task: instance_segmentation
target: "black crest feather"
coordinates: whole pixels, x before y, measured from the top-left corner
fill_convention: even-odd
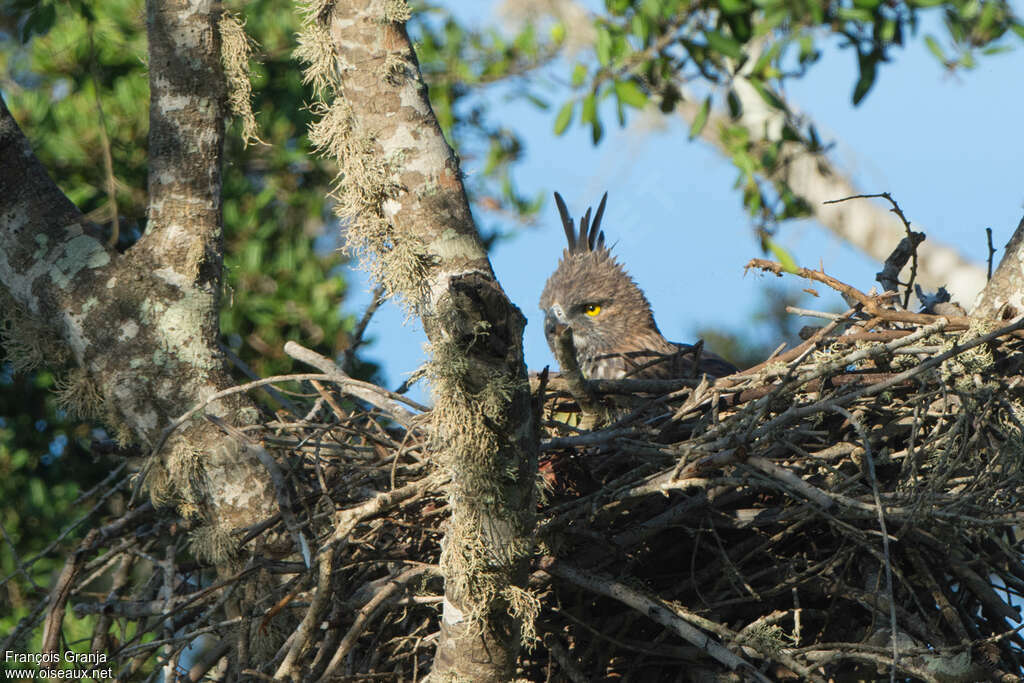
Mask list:
[[[554,196],[560,215],[568,244],[568,250],[569,254],[591,251],[599,251],[605,249],[604,234],[600,227],[608,195],[605,191],[591,224],[591,211],[589,207],[581,219],[578,234],[574,221],[569,212],[563,199],[559,193],[555,191]]]

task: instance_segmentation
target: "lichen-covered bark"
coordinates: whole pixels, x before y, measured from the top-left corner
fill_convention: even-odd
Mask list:
[[[152,104],[150,222],[144,239],[123,255],[110,248],[48,177],[4,104],[0,100],[0,282],[25,316],[50,328],[55,339],[69,346],[75,363],[85,371],[79,381],[92,383],[101,397],[100,404],[83,407],[101,417],[119,437],[153,448],[160,444],[169,423],[208,396],[231,385],[216,346],[220,258],[220,155],[223,133],[223,89],[215,24],[220,10],[210,2],[150,2]],[[156,471],[164,493],[227,530],[252,524],[268,515],[269,482],[259,465],[239,456],[239,448],[202,419],[178,430],[162,447]],[[255,410],[242,399],[214,402],[209,411],[235,423],[255,420]],[[167,471],[200,474],[177,482]]]
[[[321,136],[321,146],[338,150],[347,185],[339,190],[344,211],[353,217],[349,237],[379,262],[375,272],[422,318],[432,351],[431,372],[434,382],[434,438],[437,457],[451,472],[452,517],[441,558],[446,580],[444,609],[432,680],[500,681],[512,679],[523,626],[530,627],[534,601],[524,589],[532,544],[538,435],[532,409],[522,349],[523,316],[498,285],[471,216],[457,162],[434,117],[404,25],[405,3],[394,0],[345,0],[333,3],[328,32],[337,57],[337,95],[324,120],[335,122],[335,132]]]
[[[973,316],[1008,319],[1024,314],[1024,219],[1022,219],[1007,245],[1003,256],[990,281],[979,295],[972,312]]]

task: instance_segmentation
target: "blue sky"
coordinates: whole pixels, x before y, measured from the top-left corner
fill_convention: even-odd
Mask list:
[[[923,45],[923,31],[881,68],[874,89],[858,108],[849,103],[857,71],[853,52],[831,48],[805,78],[788,84],[789,99],[814,119],[823,137],[840,143],[832,154],[866,192],[891,192],[908,217],[932,238],[957,247],[966,257],[983,263],[987,253],[984,228],[992,227],[997,248],[1005,244],[1024,212],[1024,46],[1018,40],[1010,53],[984,58],[976,70],[949,75]],[[766,280],[743,272],[743,264],[761,253],[733,182],[737,174],[729,162],[701,142],[688,142],[685,124],[664,116],[660,130],[636,125],[636,114],[622,130],[609,119],[601,145],[592,146],[588,129],[573,127],[560,138],[552,133],[556,107],[546,112],[515,98],[494,108],[493,117],[515,127],[526,143],[526,159],[517,169],[517,184],[525,194],[561,192],[575,216],[609,190],[604,226],[613,249],[650,298],[661,332],[674,341],[693,341],[698,327],[741,328],[757,309]],[[492,264],[506,292],[527,316],[526,357],[533,371],[554,363],[543,336],[537,303],[546,278],[555,267],[565,240],[553,202],[548,199],[537,225],[498,245],[492,253]],[[804,266],[823,264],[828,273],[867,290],[880,266],[841,243],[810,220],[784,224],[777,239]],[[390,386],[397,385],[424,360],[422,329],[389,302],[376,316],[368,332],[376,339],[367,356],[382,363]],[[444,3],[469,24],[497,22],[493,3],[460,0]],[[354,272],[349,306],[364,307],[370,287],[363,273]],[[839,304],[825,296],[814,305],[825,308]],[[463,168],[469,174],[479,171],[471,162]],[[489,226],[497,218],[477,215]]]

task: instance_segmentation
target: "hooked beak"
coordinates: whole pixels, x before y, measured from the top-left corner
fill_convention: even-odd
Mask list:
[[[569,326],[569,322],[562,307],[556,303],[545,311],[545,322],[544,326],[545,336],[551,341],[566,328]]]

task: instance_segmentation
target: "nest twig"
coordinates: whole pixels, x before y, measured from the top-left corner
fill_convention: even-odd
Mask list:
[[[1016,680],[1023,666],[1018,605],[1024,590],[1024,568],[1017,534],[1024,491],[1023,319],[1008,324],[909,313],[813,270],[803,274],[847,293],[856,303],[800,344],[749,370],[712,383],[697,380],[590,382],[587,392],[630,395],[631,413],[604,429],[582,432],[563,417],[578,409],[561,377],[538,383],[546,422],[540,473],[549,491],[539,511],[537,564],[529,586],[542,601],[536,646],[521,658],[521,676],[533,680],[682,680],[771,680],[873,679],[883,673],[929,681]],[[181,551],[204,542],[202,522],[143,505],[95,528],[71,556],[61,582],[1,645],[9,651],[44,619],[49,640],[60,640],[64,603],[80,615],[98,615],[93,643],[105,651],[117,674],[130,679],[178,663],[196,681],[219,664],[252,679],[415,680],[431,669],[443,586],[438,573],[439,544],[447,516],[446,477],[430,460],[423,407],[349,378],[330,361],[292,344],[289,352],[317,366],[322,374],[301,376],[309,397],[289,396],[307,415],[266,421],[260,430],[237,435],[269,459],[281,510],[277,515],[226,540],[236,568],[227,574]],[[181,657],[189,645],[205,650],[204,656]]]

